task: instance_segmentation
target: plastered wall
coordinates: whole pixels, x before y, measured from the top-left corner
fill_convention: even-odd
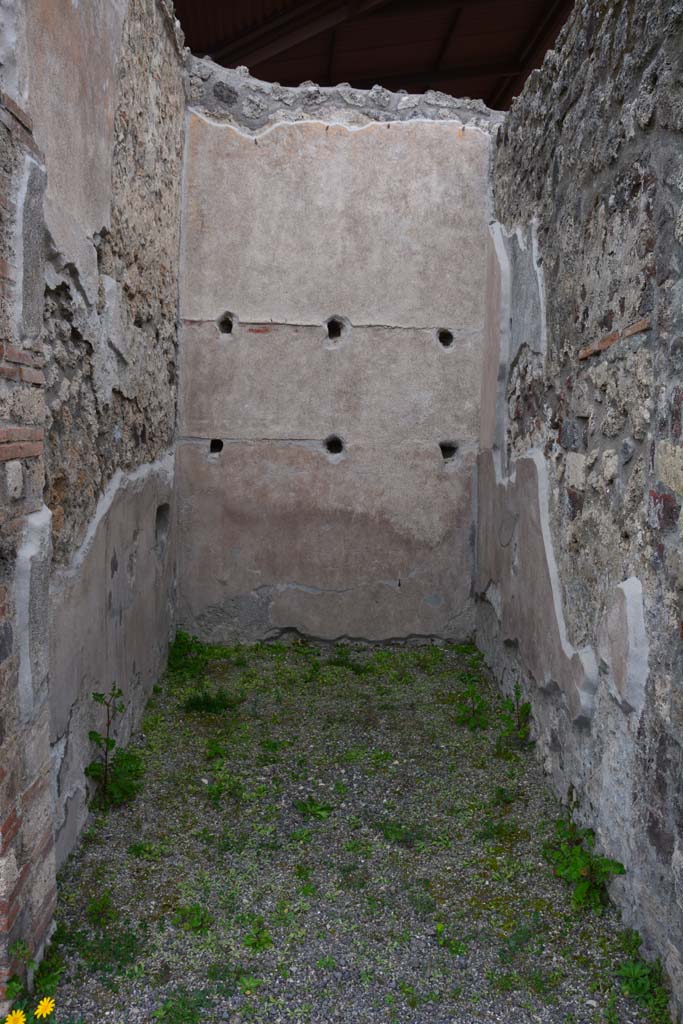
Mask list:
[[[451,119],[378,122],[371,114],[358,124],[346,114],[269,124],[256,132],[222,121],[201,107],[190,110],[186,138],[181,275],[181,376],[178,453],[179,519],[179,622],[205,638],[257,640],[291,628],[307,635],[375,640],[411,636],[465,637],[472,631],[473,489],[478,427],[486,240],[486,171],[490,145],[487,121]],[[237,97],[242,83],[232,76]]]

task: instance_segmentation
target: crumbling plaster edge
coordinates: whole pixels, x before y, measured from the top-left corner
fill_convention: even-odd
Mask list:
[[[262,138],[277,129],[285,128],[289,129],[312,125],[317,126],[344,128],[350,133],[378,127],[399,126],[408,126],[418,124],[424,124],[454,127],[458,129],[478,132],[487,140],[491,140],[491,132],[480,125],[466,122],[456,118],[433,119],[424,117],[405,119],[398,118],[385,120],[373,119],[361,124],[355,124],[339,119],[338,113],[327,119],[323,117],[304,117],[297,119],[279,121],[252,129],[246,126],[211,116],[205,109],[189,103],[187,109],[188,115],[196,117],[213,127],[230,130],[246,138]]]
[[[186,71],[187,62],[190,51],[185,45],[185,37],[179,20],[175,15],[172,0],[156,0],[156,5],[161,14],[163,23],[169,36],[175,52],[181,65],[185,78],[187,78]]]
[[[169,451],[154,462],[142,464],[132,471],[117,470],[108,483],[99,500],[94,513],[90,520],[83,540],[72,556],[67,565],[54,567],[51,583],[65,582],[78,575],[91,549],[100,525],[108,513],[117,495],[124,489],[144,482],[156,475],[171,487],[175,473],[175,449]]]
[[[536,468],[539,523],[551,590],[554,616],[562,651],[569,663],[577,656],[581,667],[584,684],[574,685],[572,693],[563,692],[576,719],[591,719],[601,675],[606,678],[607,690],[625,713],[636,712],[636,718],[642,713],[649,674],[649,642],[645,625],[644,592],[640,578],[632,576],[614,585],[598,626],[595,644],[576,648],[569,638],[561,585],[550,520],[550,485],[547,460],[540,448],[532,447],[521,453],[509,453],[507,444],[508,388],[511,366],[512,282],[512,266],[505,240],[516,237],[520,250],[525,251],[531,246],[532,266],[536,281],[540,313],[538,353],[545,364],[548,348],[546,284],[539,239],[539,218],[536,214],[526,223],[507,227],[493,217],[489,226],[500,278],[500,303],[498,311],[499,364],[496,386],[496,417],[493,448],[481,451],[490,451],[495,475],[495,486],[506,488],[515,486],[517,465],[523,460],[530,459]],[[629,640],[628,650],[624,654],[624,677],[620,686],[615,678],[611,656],[613,640],[618,645],[620,628]],[[620,621],[609,618],[610,608],[621,599]],[[489,198],[493,203],[493,177],[489,181]],[[479,595],[486,601],[487,586]],[[500,620],[499,609],[494,607],[495,616]]]

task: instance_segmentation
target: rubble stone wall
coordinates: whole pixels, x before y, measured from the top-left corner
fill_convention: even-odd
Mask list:
[[[651,952],[660,955],[681,1001],[683,984],[683,561],[682,549],[683,447],[680,440],[683,393],[683,4],[674,0],[578,2],[554,49],[527,83],[498,134],[492,169],[494,215],[489,246],[488,316],[479,471],[478,553],[479,639],[507,689],[520,677],[533,704],[539,746],[557,789],[566,799],[578,799],[578,814],[595,828],[603,851],[623,862],[627,872],[612,885],[627,922],[641,929]]]
[[[84,767],[93,757],[87,731],[101,726],[90,692],[122,685],[127,711],[119,726],[118,741],[126,742],[137,725],[149,690],[163,667],[174,616],[174,444],[177,375],[176,332],[181,169],[186,80],[182,39],[164,0],[113,0],[109,3],[72,4],[69,0],[39,0],[2,6],[0,22],[0,169],[0,1010],[6,978],[19,967],[8,951],[19,938],[38,956],[50,931],[55,892],[55,867],[72,847],[87,815]]]
[[[164,520],[172,502],[177,365],[176,337],[180,188],[185,102],[184,56],[176,27],[164,5],[156,0],[118,0],[109,4],[77,5],[43,0],[26,9],[29,96],[36,134],[46,153],[46,255],[43,339],[46,361],[46,503],[52,512],[54,565],[51,580],[50,665],[51,734],[58,863],[67,855],[85,821],[87,790],[82,768],[93,756],[87,733],[99,723],[91,692],[121,685],[127,710],[119,725],[119,742],[126,742],[140,717],[149,689],[161,670],[172,625],[175,560],[173,516],[169,514],[165,543],[154,542],[157,516]]]

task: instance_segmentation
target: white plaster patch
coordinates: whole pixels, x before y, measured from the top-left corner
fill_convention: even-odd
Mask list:
[[[601,658],[610,670],[610,687],[612,694],[626,713],[641,712],[645,702],[645,694],[649,671],[649,646],[645,626],[642,585],[638,577],[631,577],[618,585],[610,594],[607,609],[599,629],[599,650]]]
[[[15,583],[16,628],[19,646],[19,709],[22,722],[30,721],[33,713],[36,691],[47,671],[47,637],[46,606],[51,548],[51,524],[52,514],[46,505],[41,510],[27,517],[23,542],[17,553]],[[37,591],[42,587],[46,593],[40,595]]]

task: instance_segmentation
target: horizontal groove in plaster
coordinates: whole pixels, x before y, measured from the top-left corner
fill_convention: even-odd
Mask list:
[[[392,325],[376,323],[370,324],[360,324],[354,322],[350,324],[351,329],[363,330],[364,329],[396,331],[423,331],[432,333],[449,326],[444,324],[432,325],[406,325],[398,324]],[[304,322],[265,320],[240,320],[236,327],[235,334],[241,327],[317,327],[324,330],[326,324],[322,321],[310,321]],[[455,342],[461,339],[480,334],[483,329],[483,326],[459,328],[453,328]],[[220,315],[214,318],[188,317],[181,317],[181,324],[186,325],[216,325]],[[342,349],[341,341],[338,347]]]
[[[258,444],[267,443],[287,445],[309,446],[314,445],[318,448],[324,443],[322,438],[244,437],[225,437],[218,434],[210,435],[186,435],[178,436],[177,443],[197,444],[204,444],[214,439],[219,439],[225,444]],[[381,438],[374,440],[370,439],[354,442],[359,445],[376,443],[386,448],[391,447],[399,448],[408,445],[416,445],[430,449],[439,442],[435,441],[415,439],[404,439],[393,444]],[[458,440],[458,452],[465,451],[479,450],[477,441]]]

